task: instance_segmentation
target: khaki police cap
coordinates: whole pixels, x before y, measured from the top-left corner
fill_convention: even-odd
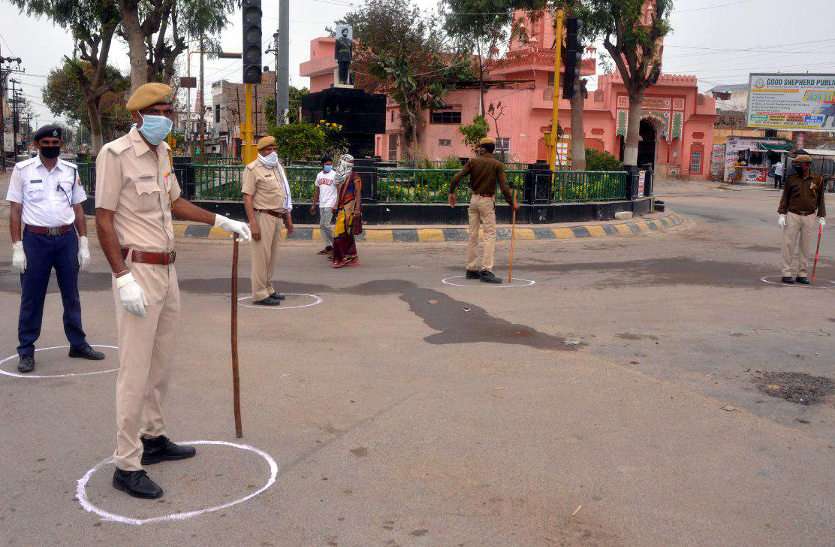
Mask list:
[[[126,106],[127,110],[132,112],[139,111],[157,104],[168,104],[172,102],[172,88],[166,84],[160,83],[147,83],[140,86],[131,96],[128,101]]]
[[[793,163],[812,163],[812,159],[809,155],[805,154],[802,154],[792,159]]]
[[[265,136],[257,141],[257,150],[260,151],[265,148],[272,145],[276,145],[276,139],[272,136]]]
[[[495,141],[494,139],[489,137],[484,137],[486,138],[482,138],[479,142],[480,145],[488,145],[490,144],[495,145]]]

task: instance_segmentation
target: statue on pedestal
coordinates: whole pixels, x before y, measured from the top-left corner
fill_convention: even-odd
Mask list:
[[[352,84],[350,70],[350,65],[352,60],[353,38],[352,26],[348,25],[337,25],[336,30],[335,58],[338,65],[338,71],[336,85],[349,86]]]

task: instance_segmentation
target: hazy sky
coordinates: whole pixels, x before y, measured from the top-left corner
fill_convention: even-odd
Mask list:
[[[744,83],[749,72],[835,72],[835,36],[832,29],[835,18],[835,0],[804,0],[793,2],[782,0],[676,0],[672,18],[673,34],[666,39],[664,72],[696,74],[703,90],[721,83]],[[3,56],[22,57],[27,74],[17,76],[27,97],[32,103],[40,125],[55,118],[42,103],[41,88],[50,69],[61,64],[62,55],[72,55],[72,41],[66,30],[55,27],[49,21],[29,18],[21,14],[5,0],[0,0],[0,44]],[[325,34],[323,29],[359,3],[342,0],[291,0],[290,75],[293,86],[308,85],[308,79],[299,77],[299,64],[308,58],[310,39]],[[218,60],[206,62],[207,102],[211,103],[210,86],[213,80],[241,81],[240,60]],[[278,0],[263,0],[263,39],[267,44],[278,23]],[[223,34],[223,46],[226,51],[241,51],[240,12],[231,15],[232,24]],[[127,73],[129,67],[125,45],[116,39],[110,62]],[[438,0],[414,0],[429,11],[437,6]],[[192,74],[197,75],[197,55],[193,59]],[[264,63],[273,66],[273,57],[264,55]]]

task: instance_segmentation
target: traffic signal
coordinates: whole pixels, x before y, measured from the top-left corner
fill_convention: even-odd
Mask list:
[[[262,47],[262,38],[261,21],[262,13],[260,0],[243,0],[242,4],[243,26],[243,82],[250,84],[257,84],[261,83]]]
[[[582,60],[582,47],[578,36],[582,27],[582,23],[577,17],[571,17],[566,20],[566,35],[565,68],[565,72],[563,80],[563,98],[569,99],[573,98],[575,83],[579,75],[579,71]]]

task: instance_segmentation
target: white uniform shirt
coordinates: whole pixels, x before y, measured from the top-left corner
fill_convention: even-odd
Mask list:
[[[26,226],[55,227],[74,224],[75,216],[72,206],[86,201],[86,194],[82,186],[74,164],[58,159],[55,167],[50,171],[41,163],[40,155],[16,164],[11,175],[6,200],[22,204],[22,221]]]
[[[779,162],[774,165],[774,174],[777,176],[783,176],[784,171],[784,167],[782,162]]]
[[[314,185],[319,188],[319,208],[333,208],[337,207],[338,191],[335,181],[336,173],[332,170],[328,173],[322,171],[318,174]]]

